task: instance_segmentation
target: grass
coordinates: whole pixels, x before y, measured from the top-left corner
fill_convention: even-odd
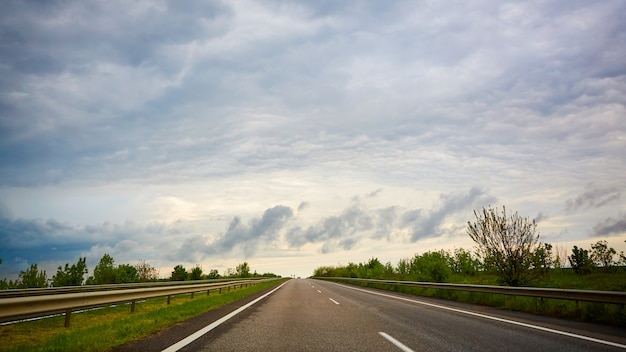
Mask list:
[[[429,297],[445,299],[474,304],[489,306],[507,310],[519,311],[573,320],[613,325],[626,327],[626,309],[624,305],[587,302],[579,302],[563,300],[471,292],[401,286],[362,284],[366,286]],[[599,271],[585,275],[579,275],[568,269],[552,270],[545,278],[536,282],[531,286],[546,288],[576,289],[626,292],[626,270],[609,273]],[[492,285],[498,285],[497,277],[490,274],[481,273],[474,275],[454,275],[446,282],[461,284]]]
[[[114,347],[152,334],[170,326],[240,299],[275,285],[283,281],[275,281],[221,293],[211,291],[210,296],[196,292],[192,300],[188,294],[172,297],[169,307],[166,297],[150,299],[144,302],[136,304],[135,312],[131,314],[129,305],[124,304],[72,315],[70,328],[64,328],[64,316],[48,318],[36,321],[0,326],[0,351],[12,352],[17,351],[108,351]]]

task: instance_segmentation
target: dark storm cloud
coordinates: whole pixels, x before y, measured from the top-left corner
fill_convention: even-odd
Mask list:
[[[95,247],[107,248],[116,253],[130,252],[140,244],[146,254],[152,250],[152,246],[158,247],[160,239],[165,235],[170,236],[175,235],[178,231],[176,223],[168,226],[158,223],[137,224],[129,221],[121,224],[105,223],[97,225],[80,226],[52,219],[47,220],[14,218],[7,216],[0,216],[0,258],[4,258],[0,268],[0,278],[14,276],[30,264],[55,263],[59,265],[76,260],[79,256],[83,256]],[[98,258],[87,257],[88,263],[97,262]],[[49,276],[54,275],[49,271]]]
[[[601,236],[609,236],[620,235],[626,233],[626,213],[617,218],[609,217],[603,221],[595,225],[592,230],[592,236],[596,237]]]

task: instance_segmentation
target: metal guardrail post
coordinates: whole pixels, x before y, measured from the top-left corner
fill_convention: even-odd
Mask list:
[[[70,309],[66,309],[65,312],[65,319],[64,324],[65,328],[69,328],[70,326],[71,312],[73,311]]]

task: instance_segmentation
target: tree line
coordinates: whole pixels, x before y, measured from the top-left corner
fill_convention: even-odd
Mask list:
[[[139,260],[136,265],[124,264],[116,265],[113,257],[105,253],[93,270],[93,275],[85,278],[88,273],[86,262],[86,257],[80,257],[77,263],[71,265],[67,262],[64,267],[59,266],[55,275],[50,280],[45,270],[40,270],[36,264],[32,264],[27,270],[21,271],[16,281],[4,279],[0,280],[0,289],[43,288],[51,286],[55,287],[89,285],[132,283],[137,283],[163,280],[172,281],[215,279],[223,277],[241,278],[254,277],[278,277],[272,273],[266,273],[259,275],[255,272],[251,273],[250,265],[246,262],[242,263],[235,268],[228,268],[222,276],[215,268],[206,273],[199,264],[189,270],[179,264],[174,267],[169,278],[159,279],[159,271],[144,260]]]
[[[475,275],[480,272],[492,273],[496,275],[500,284],[511,286],[529,285],[546,276],[551,270],[564,268],[568,264],[576,274],[587,274],[596,271],[613,272],[624,269],[626,265],[626,256],[623,251],[618,254],[614,248],[608,246],[608,241],[596,241],[589,250],[574,246],[571,255],[548,243],[542,243],[536,229],[535,221],[520,216],[517,212],[509,215],[505,207],[501,210],[489,207],[474,212],[476,221],[468,221],[466,230],[471,239],[476,243],[475,251],[459,248],[452,251],[438,250],[415,255],[411,258],[400,259],[395,267],[390,261],[383,265],[376,257],[360,264],[350,263],[345,266],[323,266],[315,269],[314,275],[325,277],[346,277],[445,282],[454,274]]]

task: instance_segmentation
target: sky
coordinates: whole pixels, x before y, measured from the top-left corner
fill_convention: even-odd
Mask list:
[[[569,252],[573,245],[585,248],[602,239],[619,251],[626,250],[626,26],[626,1],[520,1],[76,1],[5,1],[0,18],[0,259],[0,277],[14,278],[33,263],[54,276],[57,267],[86,256],[90,275],[102,255],[108,252],[118,265],[145,260],[167,278],[176,264],[223,272],[246,261],[254,272],[307,277],[318,267],[364,262],[373,257],[392,263],[430,250],[474,248],[465,228],[482,207],[503,207],[535,222],[541,239]]]

